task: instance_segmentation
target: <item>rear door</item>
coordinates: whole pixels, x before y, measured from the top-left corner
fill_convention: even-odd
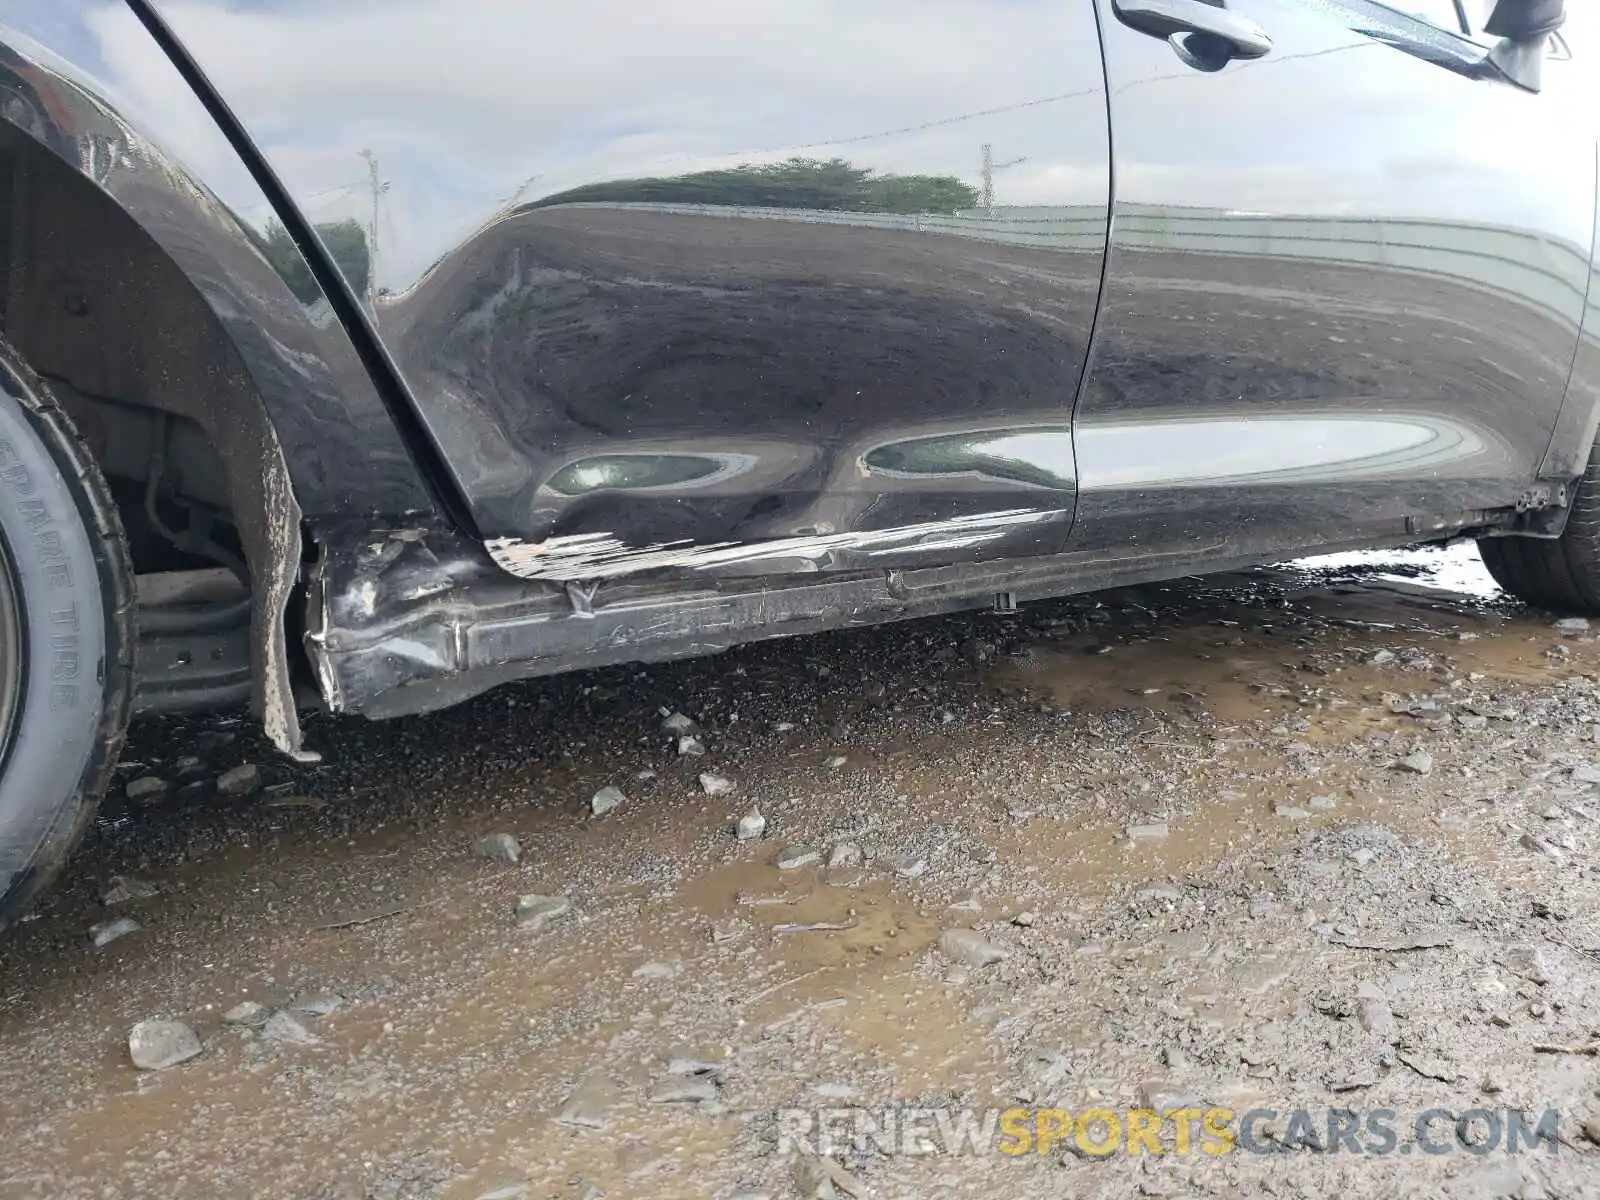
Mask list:
[[[660,569],[761,573],[927,564],[1061,550],[1076,496],[1070,422],[1100,285],[1110,193],[1107,104],[1094,9],[1068,0],[797,0],[779,5],[690,0],[577,4],[504,0],[255,0],[250,4],[156,2],[260,147],[359,295],[500,562],[524,576],[575,581]]]
[[[1231,548],[1243,552],[1425,531],[1471,510],[1511,505],[1534,478],[1560,411],[1582,317],[1592,236],[1597,164],[1592,131],[1556,99],[1571,61],[1549,61],[1544,95],[1481,77],[1482,48],[1462,34],[1454,1],[1400,0],[1405,13],[1361,0],[1228,0],[1227,13],[1250,22],[1271,41],[1262,56],[1217,63],[1125,24],[1124,0],[1101,0],[1114,129],[1116,197],[1113,240],[1093,362],[1077,414],[1080,502],[1077,546]]]

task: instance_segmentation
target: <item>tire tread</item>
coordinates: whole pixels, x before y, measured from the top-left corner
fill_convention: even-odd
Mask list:
[[[90,534],[104,602],[106,656],[104,664],[102,708],[95,748],[30,868],[0,900],[0,932],[7,928],[30,907],[34,898],[56,875],[93,816],[118,761],[128,725],[134,696],[137,605],[135,579],[128,542],[111,491],[87,443],[49,388],[8,345],[0,341],[0,364],[21,382],[17,397],[75,497],[80,518]]]
[[[1555,611],[1600,615],[1600,442],[1591,451],[1583,477],[1579,481],[1565,528],[1559,538],[1547,539],[1513,536],[1479,539],[1480,554],[1487,568],[1500,587],[1530,604]]]

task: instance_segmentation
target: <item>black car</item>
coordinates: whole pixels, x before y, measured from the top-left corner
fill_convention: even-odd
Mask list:
[[[107,783],[131,713],[251,703],[282,752],[304,759],[297,704],[384,718],[445,707],[500,683],[591,665],[711,653],[743,641],[1050,596],[1331,550],[1476,536],[1498,581],[1536,605],[1600,613],[1600,308],[1595,276],[1597,150],[1580,21],[1557,0],[1227,0],[664,0],[570,4],[524,0],[0,0],[0,927],[15,918],[65,857]]]

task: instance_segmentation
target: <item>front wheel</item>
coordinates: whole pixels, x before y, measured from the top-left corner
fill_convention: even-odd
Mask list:
[[[127,725],[133,691],[134,581],[126,542],[107,484],[63,410],[9,347],[0,343],[0,932],[12,925],[59,868],[88,821],[111,776]]]

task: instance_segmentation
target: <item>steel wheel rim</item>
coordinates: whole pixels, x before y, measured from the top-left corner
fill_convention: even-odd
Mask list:
[[[0,538],[0,770],[9,756],[21,703],[25,677],[23,632],[25,625],[20,595],[9,549]]]

